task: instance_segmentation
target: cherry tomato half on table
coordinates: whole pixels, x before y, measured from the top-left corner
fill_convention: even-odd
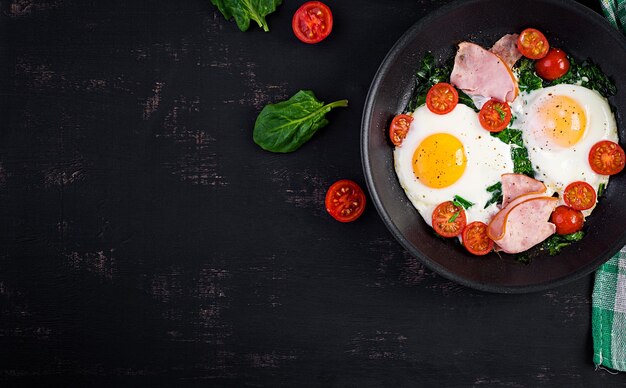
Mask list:
[[[294,33],[298,39],[305,43],[312,44],[318,43],[327,37],[331,32],[333,24],[333,17],[329,7],[323,3],[318,1],[311,1],[302,5],[295,13],[292,20],[292,28]]]
[[[327,212],[338,221],[343,222],[350,222],[355,220],[361,216],[365,208],[366,202],[365,194],[359,185],[353,181],[349,180],[339,180],[329,187],[325,199],[325,204]]]
[[[517,43],[517,47],[523,56],[532,59],[540,59],[546,56],[549,50],[549,44],[543,33],[533,28],[527,28],[520,33]]]
[[[562,235],[574,233],[582,229],[584,222],[584,217],[581,211],[573,209],[564,205],[560,205],[555,209],[550,218],[550,220],[556,227],[556,233]]]
[[[577,181],[569,184],[564,190],[563,199],[566,205],[576,210],[586,210],[592,208],[596,202],[596,193],[593,187],[587,183],[582,181]]]
[[[396,116],[395,116],[391,123],[389,131],[389,135],[392,142],[395,146],[399,146],[406,137],[412,121],[413,121],[413,117],[405,114],[401,114]]]
[[[443,237],[454,237],[461,234],[466,225],[466,215],[464,209],[461,208],[454,205],[453,201],[447,201],[438,205],[434,210],[432,216],[432,225],[434,230]]]
[[[441,82],[432,86],[428,92],[426,98],[426,105],[431,112],[442,115],[450,112],[455,108],[458,103],[458,93],[454,87],[448,83]]]
[[[555,48],[550,48],[547,55],[535,62],[535,70],[540,77],[546,80],[551,81],[560,78],[568,72],[570,64],[566,54],[562,50]]]
[[[589,155],[589,164],[593,171],[599,174],[606,175],[613,175],[618,173],[623,170],[626,162],[625,152],[619,144],[608,140],[597,142],[591,149]]]
[[[487,230],[488,226],[484,223],[479,221],[475,221],[467,225],[463,231],[462,236],[463,244],[470,253],[480,256],[488,254],[494,248],[494,241],[488,237]]]
[[[509,105],[505,102],[501,102],[496,99],[491,99],[483,105],[479,113],[479,120],[482,127],[491,132],[499,132],[505,129],[511,121],[512,115]]]

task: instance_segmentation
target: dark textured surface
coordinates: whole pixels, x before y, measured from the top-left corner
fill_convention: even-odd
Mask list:
[[[438,1],[329,1],[337,21],[330,39],[314,47],[299,43],[291,33],[290,18],[301,2],[289,0],[268,18],[271,33],[254,28],[244,34],[220,16],[207,1],[0,0],[0,93],[3,123],[0,130],[0,386],[31,385],[226,386],[561,386],[576,387],[625,385],[625,378],[594,370],[590,332],[591,276],[548,292],[526,295],[491,295],[464,288],[427,271],[392,238],[371,205],[359,221],[345,226],[329,219],[322,204],[326,188],[338,178],[351,178],[364,185],[359,152],[360,116],[370,81],[388,49],[413,22],[442,3]],[[277,155],[262,151],[251,141],[251,130],[258,111],[267,103],[283,99],[307,87],[325,101],[349,98],[351,107],[330,113],[331,124],[295,154]]]

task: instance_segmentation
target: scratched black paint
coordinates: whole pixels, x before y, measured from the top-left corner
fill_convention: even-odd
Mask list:
[[[434,275],[399,247],[370,206],[359,221],[345,226],[330,219],[322,207],[326,187],[339,178],[351,178],[364,187],[358,147],[361,110],[370,80],[390,45],[418,18],[439,6],[439,1],[330,2],[336,21],[331,38],[315,46],[300,44],[290,31],[290,17],[301,2],[286,2],[269,18],[271,32],[240,32],[205,1],[152,1],[17,0],[0,2],[1,117],[0,142],[0,378],[2,384],[173,386],[179,384],[254,386],[469,386],[486,384],[520,386],[599,386],[625,383],[624,377],[595,371],[591,362],[589,277],[547,293],[516,296],[491,295],[469,290]],[[257,113],[267,103],[283,99],[301,88],[313,89],[323,100],[349,98],[351,108],[330,114],[331,124],[295,154],[273,156],[252,143],[251,130]]]

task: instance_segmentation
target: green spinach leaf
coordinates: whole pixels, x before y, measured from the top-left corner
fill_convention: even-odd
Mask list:
[[[488,192],[492,193],[492,197],[488,200],[484,207],[484,209],[485,209],[494,203],[502,203],[503,199],[502,188],[502,182],[498,182],[486,188],[487,192]]]
[[[455,195],[453,198],[453,203],[455,206],[463,208],[467,210],[475,204],[467,200],[462,197]]]
[[[595,90],[603,96],[608,98],[616,94],[617,90],[615,84],[607,75],[603,73],[599,67],[589,59],[579,64],[573,59],[573,58],[569,57],[570,67],[567,73],[563,76],[551,82],[544,82],[544,86],[550,86],[560,84],[579,84],[584,87]]]
[[[526,148],[522,138],[522,131],[517,129],[509,128],[497,133],[492,133],[492,136],[496,137],[505,143],[513,145],[511,149],[511,155],[514,165],[514,172],[526,175],[530,177],[534,177],[534,171]]]
[[[547,250],[551,256],[557,255],[561,250],[563,248],[575,242],[580,241],[584,237],[585,233],[583,231],[579,231],[574,233],[566,235],[561,235],[555,234],[550,237],[543,242],[542,247],[543,250]]]
[[[518,77],[518,86],[520,91],[527,92],[538,89],[543,87],[543,81],[536,73],[534,69],[534,61],[527,58],[522,58],[518,63],[516,67],[515,71]]]
[[[329,104],[325,104],[317,99],[312,91],[305,91],[301,90],[288,100],[265,106],[260,113],[256,120],[253,135],[254,142],[262,148],[269,151],[283,153],[292,152],[298,149],[314,135],[317,130],[327,125],[328,121],[325,117],[330,110],[336,107],[345,107],[349,104],[347,100],[340,100]]]
[[[426,96],[430,88],[434,85],[440,82],[450,82],[450,75],[452,71],[454,63],[454,57],[444,65],[437,67],[434,56],[429,52],[424,56],[416,73],[416,77],[415,86],[411,97],[403,112],[410,113],[426,102]],[[477,111],[478,111],[472,99],[462,91],[457,89],[459,97],[459,103],[463,104]]]
[[[282,0],[210,0],[214,4],[227,20],[234,18],[240,30],[245,32],[249,28],[251,20],[256,22],[266,33],[270,30],[265,17],[269,14],[275,11],[277,7],[282,3]]]

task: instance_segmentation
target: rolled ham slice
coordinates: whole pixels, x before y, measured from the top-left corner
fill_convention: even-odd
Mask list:
[[[496,225],[489,224],[489,232],[493,228],[498,227],[502,229],[494,231],[502,237],[493,240],[502,251],[512,254],[519,253],[527,250],[545,240],[546,238],[555,233],[556,228],[554,224],[547,221],[556,206],[558,198],[541,196],[535,197],[517,202],[517,199],[500,212],[506,212],[501,222]]]
[[[501,101],[511,102],[516,98],[518,91],[517,83],[516,79],[508,65],[497,55],[489,51],[478,45],[468,42],[463,42],[459,44],[450,80],[451,83],[469,95],[473,96],[478,95],[490,98],[495,98]]]
[[[495,54],[502,59],[505,64],[511,69],[515,64],[522,56],[521,52],[517,49],[517,42],[519,35],[517,34],[507,34],[502,37],[493,45],[489,51]]]
[[[541,194],[546,192],[546,187],[542,182],[522,174],[507,173],[501,176],[503,200],[501,207],[504,208],[514,199],[523,195],[531,193]]]
[[[515,198],[498,212],[492,219],[489,223],[487,233],[490,238],[495,241],[501,240],[504,236],[506,225],[507,216],[514,207],[521,203],[526,201],[530,199],[541,197],[546,197],[540,193],[528,193]]]

